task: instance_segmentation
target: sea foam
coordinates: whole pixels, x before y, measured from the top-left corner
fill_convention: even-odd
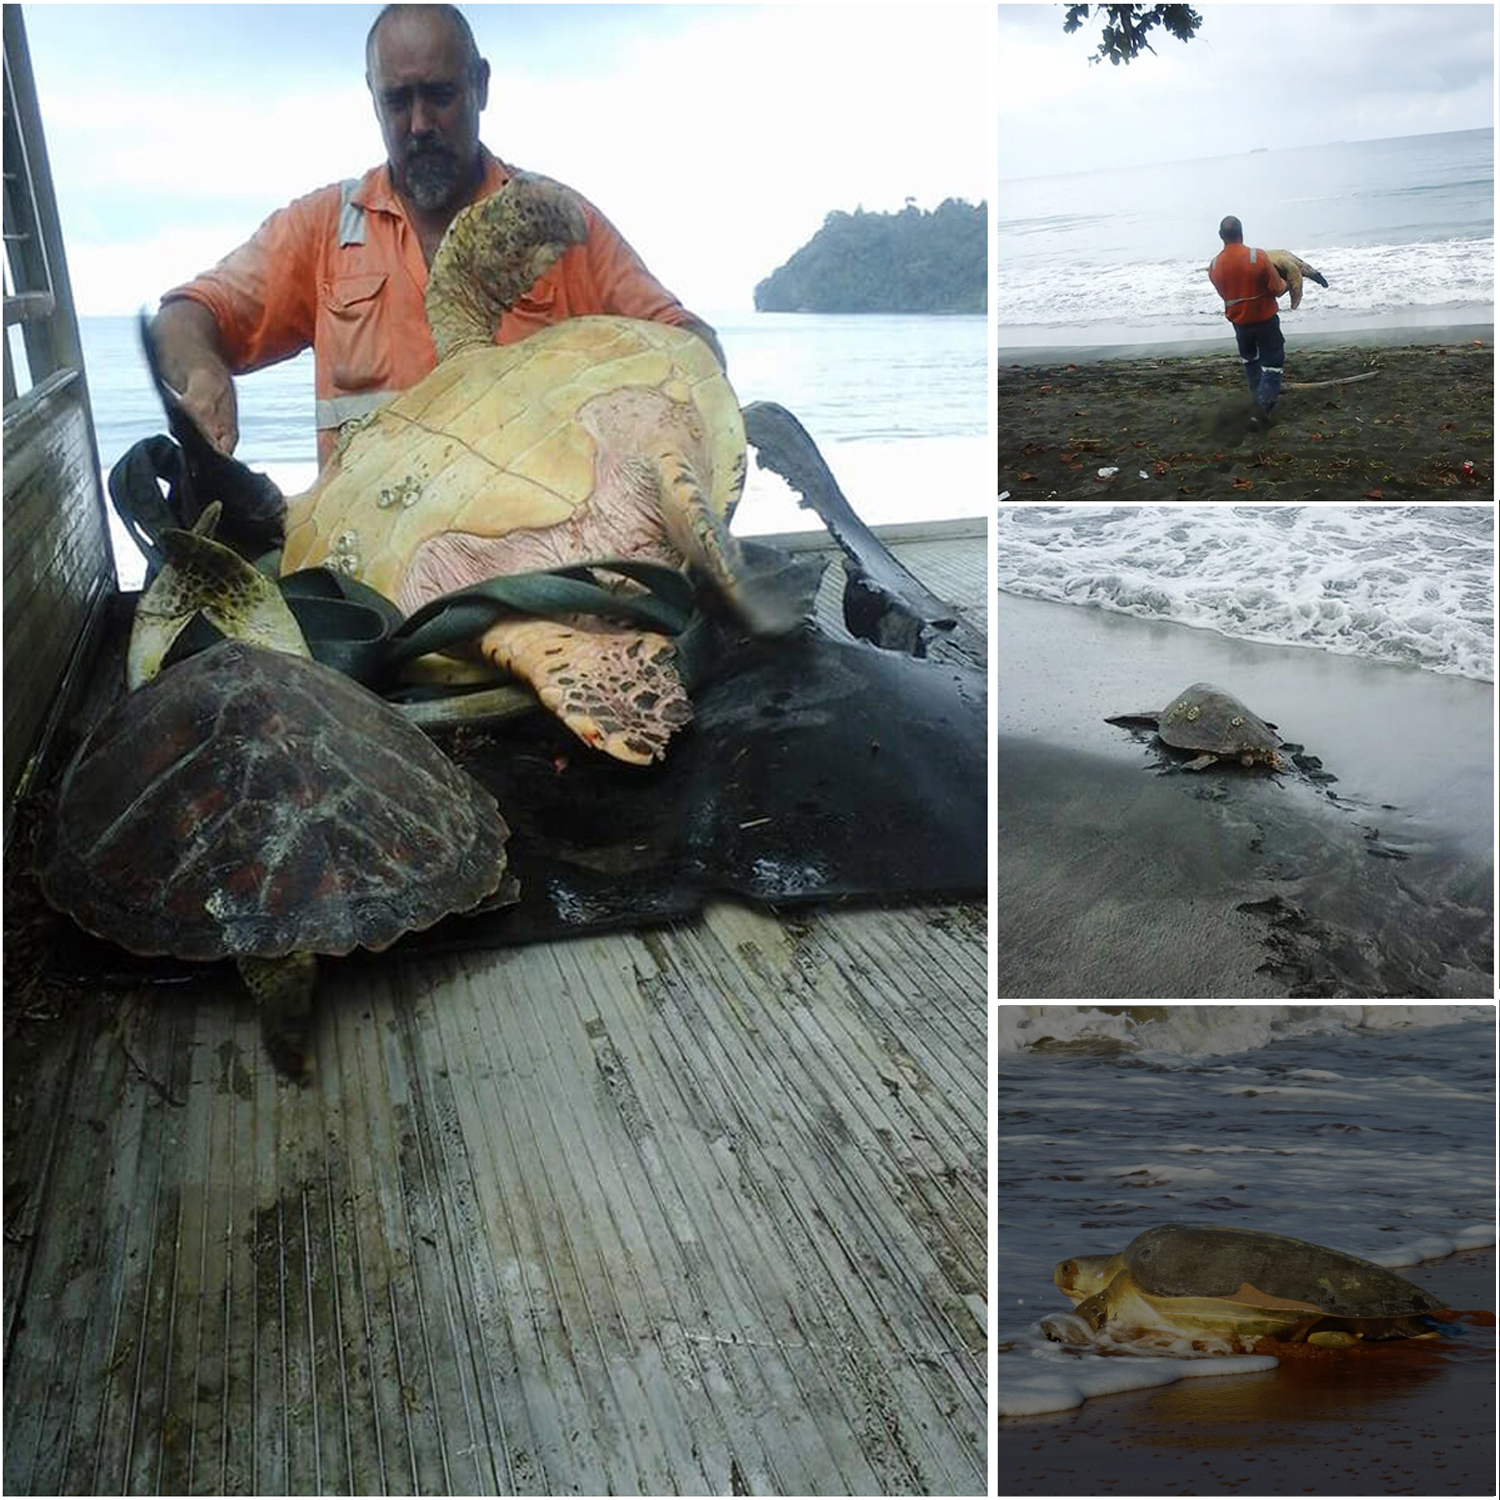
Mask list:
[[[1329,507],[1001,507],[998,529],[998,588],[1004,592],[1206,628],[1233,639],[1308,647],[1488,681],[1494,678],[1493,516],[1491,507]]]

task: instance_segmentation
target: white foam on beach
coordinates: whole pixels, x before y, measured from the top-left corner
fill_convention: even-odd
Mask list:
[[[998,1043],[1000,1052],[1064,1047],[1071,1043],[1107,1046],[1140,1054],[1159,1067],[1196,1066],[1198,1059],[1257,1051],[1272,1042],[1302,1037],[1337,1036],[1474,1022],[1487,1008],[1473,1005],[1341,1005],[1154,1005],[1100,1007],[1088,1005],[1006,1005],[999,1008]],[[1299,1083],[1339,1081],[1341,1073],[1321,1069],[1292,1069],[1285,1076]]]
[[[1393,1269],[1415,1265],[1427,1261],[1441,1259],[1461,1251],[1486,1248],[1497,1244],[1497,1225],[1493,1222],[1473,1225],[1449,1234],[1424,1233],[1394,1246],[1384,1246],[1377,1252],[1365,1257],[1378,1264]]]
[[[1280,1361],[1270,1356],[1219,1356],[1194,1360],[1147,1357],[1100,1357],[1049,1343],[1027,1351],[1033,1369],[1010,1379],[997,1400],[997,1414],[1002,1417],[1024,1417],[1071,1409],[1092,1397],[1166,1385],[1182,1379],[1250,1374],[1276,1368]]]
[[[1494,679],[1493,507],[1352,507],[1348,506],[1000,507],[997,587],[1005,592],[1210,629],[1229,638],[1313,648],[1487,681]]]
[[[1005,261],[996,291],[996,317],[1000,348],[1066,340],[1073,343],[1122,343],[1119,329],[1146,323],[1158,338],[1190,337],[1199,332],[1222,334],[1232,344],[1222,301],[1206,274],[1211,253],[1201,258],[1075,265],[1068,276],[1059,276],[1055,265]],[[1452,323],[1473,321],[1474,308],[1493,305],[1494,236],[1404,244],[1332,245],[1303,255],[1330,282],[1326,288],[1306,279],[1302,304],[1293,312],[1284,296],[1278,308],[1294,365],[1297,331],[1358,327],[1415,313]],[[1143,288],[1150,288],[1149,318],[1143,317]]]
[[[1274,1367],[1271,1358],[1150,1359],[1050,1342],[1040,1330],[1043,1319],[1065,1319],[1072,1307],[1051,1281],[1054,1264],[1069,1256],[1118,1252],[1141,1231],[1161,1223],[1220,1224],[1288,1234],[1397,1268],[1495,1244],[1495,1007],[1487,1005],[1332,1006],[1188,1005],[1115,1007],[1001,1005],[997,1120],[996,1391],[1000,1415],[1017,1417],[1067,1409],[1093,1396],[1201,1374],[1247,1373]]]

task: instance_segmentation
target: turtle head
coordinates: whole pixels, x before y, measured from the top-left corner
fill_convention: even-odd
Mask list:
[[[1060,1262],[1054,1269],[1053,1281],[1064,1294],[1077,1303],[1102,1291],[1124,1263],[1123,1254],[1074,1257]]]
[[[491,345],[501,315],[521,298],[564,252],[587,239],[588,226],[580,198],[564,185],[534,174],[516,174],[499,192],[463,210],[453,219],[433,259],[425,306],[439,360],[462,347]]]

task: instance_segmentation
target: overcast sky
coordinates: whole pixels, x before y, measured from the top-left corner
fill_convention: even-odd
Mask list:
[[[1001,5],[999,9],[999,174],[1000,180],[1242,153],[1248,150],[1492,127],[1494,114],[1494,5],[1207,4],[1195,6],[1204,21],[1194,39],[1185,43],[1157,28],[1149,35],[1153,49],[1130,64],[1089,63],[1103,30],[1096,11],[1072,36],[1064,34],[1065,5]]]
[[[749,6],[468,5],[464,9],[494,72],[480,138],[504,160],[568,181],[611,218],[668,288],[695,310],[750,308],[754,286],[815,233],[830,209],[899,210],[908,196],[930,209],[947,197],[987,200],[993,181],[986,72],[994,35],[986,6]],[[384,151],[363,80],[363,42],[378,5],[82,6],[30,3],[24,12],[78,310],[84,314],[131,312],[245,240],[266,214],[305,192],[383,162]]]

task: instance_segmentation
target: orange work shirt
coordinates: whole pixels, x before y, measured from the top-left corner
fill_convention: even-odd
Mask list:
[[[233,373],[242,374],[284,360],[311,346],[314,351],[318,459],[321,467],[334,451],[338,427],[379,407],[432,371],[437,360],[425,312],[428,270],[417,234],[391,184],[388,164],[353,179],[321,188],[268,217],[251,239],[205,273],[163,295],[162,302],[185,297],[206,306],[217,323],[223,353]],[[507,345],[569,317],[607,313],[682,326],[693,317],[653,276],[602,213],[580,197],[588,229],[586,242],[570,247],[500,319],[495,342]],[[475,201],[497,192],[516,171],[482,149],[485,173]]]
[[[1285,282],[1262,249],[1246,247],[1243,243],[1228,244],[1208,266],[1208,276],[1225,303],[1225,317],[1238,326],[1266,321],[1278,313],[1276,297],[1287,290]]]

